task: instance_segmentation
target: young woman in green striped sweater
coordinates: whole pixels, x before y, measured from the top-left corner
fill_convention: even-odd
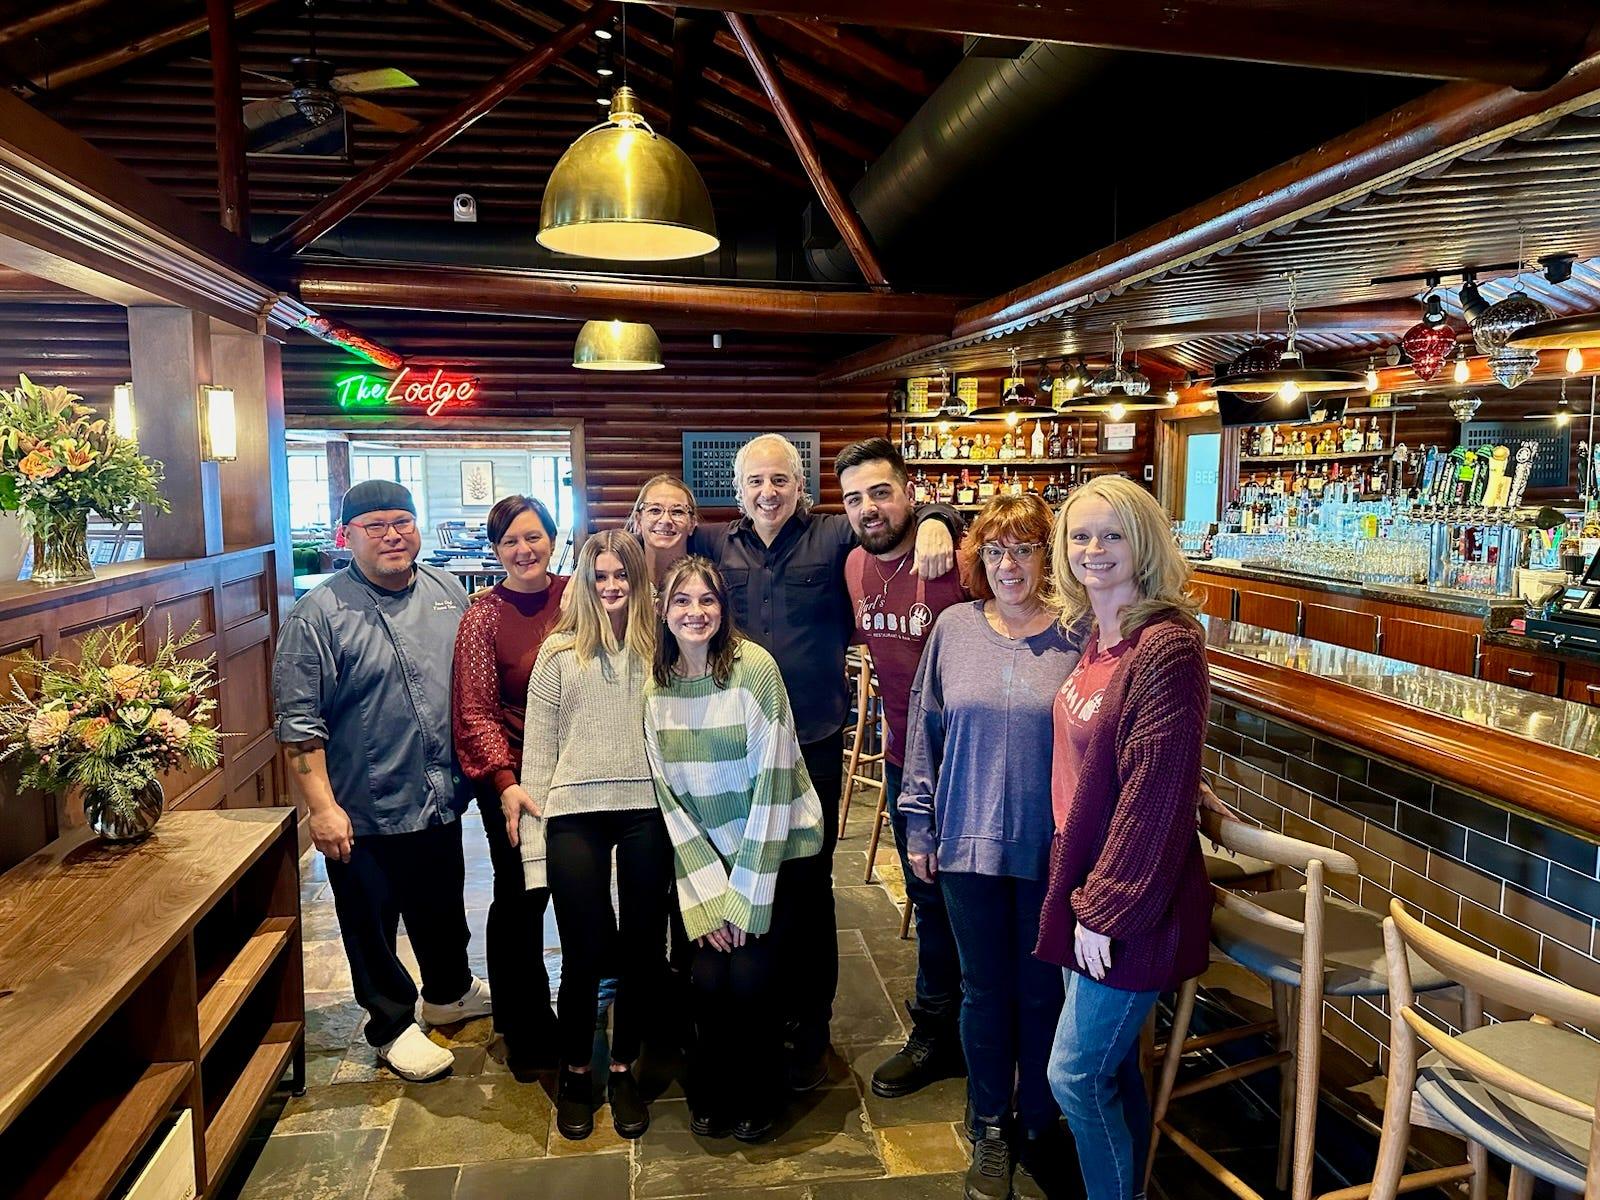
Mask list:
[[[660,589],[664,628],[658,636],[652,674],[645,691],[646,743],[656,793],[672,844],[682,922],[694,946],[691,967],[695,1036],[687,1085],[694,1133],[757,1141],[769,1134],[776,1105],[774,1080],[781,1076],[781,1032],[773,980],[782,948],[804,916],[792,910],[805,889],[794,887],[786,865],[820,852],[823,840],[821,807],[801,755],[787,693],[772,655],[734,629],[725,582],[709,560],[690,556],[671,568]]]

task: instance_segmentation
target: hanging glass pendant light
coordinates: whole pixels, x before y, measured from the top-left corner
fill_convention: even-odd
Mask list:
[[[632,372],[664,369],[660,341],[650,324],[594,320],[584,324],[575,343],[572,364],[575,368],[596,371]]]
[[[1005,382],[1003,393],[998,404],[978,407],[971,411],[970,416],[977,419],[991,419],[1002,418],[1014,425],[1017,421],[1029,419],[1053,419],[1056,414],[1051,406],[1040,401],[1033,388],[1029,386],[1022,374],[1015,347],[1010,350],[1011,363],[1010,375]]]
[[[1150,396],[1151,380],[1137,369],[1136,356],[1130,370],[1122,365],[1125,348],[1121,324],[1113,326],[1113,345],[1111,365],[1094,376],[1085,392],[1057,405],[1063,415],[1072,416],[1084,413],[1103,413],[1118,421],[1129,412],[1160,410],[1173,406],[1164,396]]]
[[[654,132],[638,111],[635,93],[627,85],[617,89],[611,100],[609,119],[580,136],[559,160],[544,190],[537,241],[551,251],[593,258],[629,261],[662,261],[702,256],[719,248],[714,215],[707,187],[689,157],[672,142]]]
[[[1439,295],[1431,291],[1425,299],[1423,318],[1404,334],[1400,344],[1410,360],[1414,374],[1424,382],[1431,381],[1438,373],[1448,358],[1457,341],[1457,330],[1448,322]]]
[[[1289,284],[1288,308],[1286,316],[1287,340],[1276,367],[1271,369],[1228,373],[1215,381],[1214,390],[1256,395],[1275,395],[1284,403],[1292,403],[1307,391],[1350,391],[1362,388],[1365,383],[1365,373],[1323,368],[1307,368],[1296,342],[1298,329],[1297,306],[1297,271],[1285,274]]]

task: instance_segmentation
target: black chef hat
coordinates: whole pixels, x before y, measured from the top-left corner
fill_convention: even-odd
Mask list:
[[[357,483],[345,493],[342,504],[341,523],[348,524],[356,518],[373,511],[403,510],[415,514],[417,509],[410,491],[401,484],[388,480],[374,479]]]

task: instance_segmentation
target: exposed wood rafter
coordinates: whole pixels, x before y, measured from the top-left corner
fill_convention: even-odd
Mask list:
[[[41,92],[68,87],[126,65],[140,58],[206,32],[208,27],[207,15],[203,14],[85,58],[32,80],[33,86]],[[265,9],[277,0],[234,0],[232,10],[235,20],[242,20]]]
[[[955,303],[951,297],[817,289],[687,283],[592,274],[491,268],[424,267],[394,264],[363,264],[297,259],[294,273],[302,301],[319,310],[335,307],[471,313],[580,320],[608,318],[648,321],[663,329],[702,329],[831,333],[942,333],[948,329]]]
[[[690,130],[705,144],[747,163],[791,186],[805,186],[799,176],[706,128],[702,123],[696,123]],[[466,9],[454,0],[427,0],[433,7],[506,44],[527,51],[535,49],[537,44],[524,35]],[[501,8],[518,14],[543,28],[560,27],[559,21],[544,14],[533,15],[538,11],[510,0],[491,0]],[[563,72],[597,90],[601,85],[601,79],[592,72],[563,59],[555,65]],[[668,118],[665,110],[651,98],[640,97],[639,108],[651,122],[665,125]]]
[[[1401,7],[1381,0],[1310,0],[1304,3],[1264,5],[1258,0],[1122,0],[1118,3],[1018,2],[1014,0],[682,0],[690,6],[786,18],[813,37],[827,36],[827,22],[1066,42],[1101,47],[1447,79],[1470,79],[1528,89],[1549,86],[1586,56],[1600,13],[1594,0],[1523,7],[1513,18],[1501,0],[1409,0]]]
[[[30,16],[13,19],[0,30],[0,45],[29,38],[62,22],[84,16],[107,4],[111,0],[62,0]]]
[[[918,95],[927,95],[934,86],[924,72],[860,37],[831,25],[807,17],[785,22],[789,27],[810,40],[822,45],[871,72],[906,90]]]
[[[821,160],[804,121],[792,104],[763,51],[750,24],[737,14],[728,13],[727,20],[822,203],[844,239],[857,266],[870,287],[887,290],[889,283],[867,231],[853,207],[838,189]]]
[[[249,212],[248,189],[240,73],[233,12],[230,0],[205,0],[211,52],[212,87],[217,137],[219,219],[223,227],[231,233],[248,236]]]
[[[577,21],[404,143],[386,158],[376,162],[269,240],[268,250],[296,252],[305,248],[406,172],[445,145],[469,125],[556,62],[611,15],[615,4],[604,0]]]

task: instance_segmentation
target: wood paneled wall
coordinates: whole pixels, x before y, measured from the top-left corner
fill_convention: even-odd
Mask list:
[[[179,563],[131,563],[102,568],[96,581],[57,588],[38,588],[26,583],[0,584],[0,674],[8,676],[24,650],[45,658],[55,653],[71,654],[84,635],[96,628],[144,620],[144,649],[147,660],[170,628],[179,635],[197,621],[202,638],[184,653],[194,657],[216,656],[218,726],[226,735],[217,769],[173,771],[163,781],[168,809],[256,807],[277,804],[284,787],[272,731],[270,681],[277,617],[274,552],[269,546]],[[10,867],[68,828],[84,822],[77,798],[18,791],[16,764],[8,762],[0,775],[0,871]]]
[[[440,414],[479,419],[492,428],[531,430],[582,421],[587,515],[591,529],[624,521],[641,481],[658,472],[682,473],[682,434],[687,431],[817,430],[822,435],[823,463],[821,505],[840,503],[830,461],[849,441],[897,431],[885,419],[887,387],[882,384],[821,385],[818,370],[856,343],[842,337],[725,333],[721,350],[713,347],[710,333],[661,332],[666,370],[640,375],[598,375],[576,371],[569,364],[576,323],[433,313],[373,312],[350,315],[363,332],[415,359],[446,364],[477,376],[481,390],[472,403]],[[126,313],[109,305],[63,304],[0,305],[0,381],[24,369],[41,380],[69,384],[96,404],[109,402],[112,386],[129,378]],[[348,417],[335,405],[333,382],[351,371],[372,370],[329,345],[296,336],[282,350],[285,405],[291,421],[303,426],[324,418]],[[1142,479],[1142,467],[1154,459],[1151,415],[1132,414],[1138,435],[1133,452],[1107,457],[1106,466]],[[980,398],[987,403],[998,396],[1002,371],[980,374]],[[1077,425],[1091,451],[1097,445],[1102,417],[1090,417]],[[731,516],[731,509],[707,509],[712,520]]]

